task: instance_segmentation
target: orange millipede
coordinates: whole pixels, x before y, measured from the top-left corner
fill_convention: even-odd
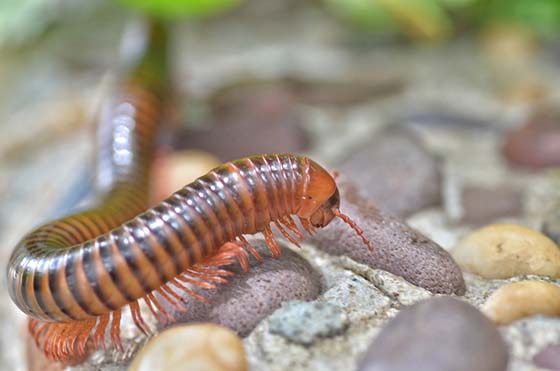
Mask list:
[[[142,62],[100,119],[101,144],[98,160],[105,183],[101,185],[107,195],[99,207],[45,224],[25,236],[16,247],[9,261],[7,276],[10,295],[15,304],[30,317],[29,328],[39,347],[52,359],[75,358],[86,354],[90,345],[96,348],[105,347],[107,335],[117,348],[122,349],[120,337],[120,321],[123,308],[128,306],[133,322],[145,334],[151,333],[140,309],[140,301],[161,322],[174,320],[161,303],[162,299],[181,311],[185,306],[177,289],[199,300],[207,300],[191,290],[192,285],[204,288],[212,288],[225,281],[230,272],[222,268],[238,260],[244,270],[248,269],[248,253],[262,259],[242,235],[262,232],[273,256],[280,256],[280,249],[273,236],[271,225],[275,225],[283,236],[295,244],[304,237],[292,217],[297,217],[306,231],[312,233],[314,228],[326,226],[333,218],[338,217],[352,227],[368,247],[372,248],[360,229],[345,215],[339,211],[339,194],[334,178],[322,167],[307,157],[290,154],[258,155],[223,164],[189,184],[152,208],[147,208],[148,198],[149,172],[153,159],[154,145],[157,128],[162,119],[161,88],[149,78],[141,79]]]

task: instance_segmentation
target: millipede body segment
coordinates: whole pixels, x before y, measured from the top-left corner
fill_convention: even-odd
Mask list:
[[[334,178],[322,167],[307,157],[290,154],[258,155],[223,164],[184,187],[152,208],[148,208],[149,177],[157,131],[163,116],[161,79],[153,79],[154,61],[149,54],[105,107],[99,125],[98,187],[104,195],[99,207],[45,224],[24,237],[16,247],[9,262],[7,274],[10,296],[17,306],[31,318],[29,327],[38,345],[50,358],[61,359],[86,355],[89,343],[96,347],[104,346],[107,335],[116,346],[120,348],[120,322],[122,309],[127,306],[137,327],[146,334],[151,331],[142,317],[141,300],[159,321],[173,320],[161,304],[161,299],[180,309],[185,307],[178,289],[200,300],[206,299],[193,291],[192,287],[213,288],[230,274],[224,267],[239,261],[244,269],[248,269],[247,257],[249,253],[260,259],[258,253],[242,235],[262,232],[273,255],[281,255],[270,226],[275,226],[284,237],[296,244],[304,237],[293,218],[297,217],[306,231],[312,232],[314,228],[326,226],[334,217],[339,217],[352,227],[370,248],[360,229],[339,210],[339,194]]]

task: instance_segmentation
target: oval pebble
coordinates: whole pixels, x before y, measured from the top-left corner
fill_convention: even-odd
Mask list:
[[[464,302],[448,297],[431,298],[406,308],[386,324],[367,349],[358,366],[359,371],[389,370],[394,371],[473,371],[505,371],[508,363],[508,353],[506,345],[494,324],[474,307]]]
[[[503,151],[506,158],[512,165],[534,169],[538,169],[557,166],[560,166],[560,113],[552,111],[544,111],[538,113],[534,116],[523,126],[509,134],[504,144]]]
[[[560,277],[560,251],[555,243],[543,234],[526,227],[508,224],[493,224],[474,231],[463,238],[452,252],[454,258],[463,270],[474,273],[486,278],[497,279],[508,278],[521,275],[541,275],[555,277]]]
[[[251,257],[250,261],[251,267],[248,273],[244,273],[239,267],[231,268],[236,274],[230,278],[228,283],[220,285],[214,291],[195,289],[192,290],[209,299],[209,303],[203,303],[188,296],[184,296],[188,303],[186,313],[179,313],[172,307],[165,307],[179,322],[192,322],[199,321],[216,323],[228,327],[243,337],[247,336],[260,321],[274,312],[284,301],[295,300],[313,300],[319,295],[321,287],[321,277],[307,261],[294,252],[282,246],[282,259],[272,259],[263,241],[259,240],[250,241],[264,258],[263,263],[257,263],[255,259]]]
[[[175,327],[167,330],[154,337],[141,349],[132,362],[129,371],[151,371],[156,370],[177,371],[181,370],[198,371],[245,371],[248,367],[242,342],[231,330],[214,324],[203,324],[205,323]]]
[[[434,158],[423,146],[419,138],[411,130],[403,129],[389,129],[375,137],[371,142],[359,149],[343,162],[337,166],[337,170],[346,175],[359,186],[364,195],[373,201],[378,208],[397,216],[406,216],[427,207],[439,204],[441,200],[441,176],[437,162]]]
[[[405,222],[378,209],[357,190],[356,186],[349,182],[342,174],[337,181],[341,195],[341,211],[350,216],[364,232],[365,237],[374,245],[374,251],[370,252],[353,230],[339,220],[335,220],[326,227],[317,231],[314,241],[319,248],[331,254],[338,255],[345,255],[360,263],[365,264],[375,269],[381,269],[402,277],[412,284],[422,287],[434,293],[441,293],[462,295],[465,291],[465,283],[460,269],[447,251],[415,230],[408,226]]]
[[[518,319],[535,315],[560,316],[560,287],[553,284],[539,281],[522,281],[504,285],[494,292],[486,301],[482,309],[484,313],[496,323],[500,325],[506,325]]]

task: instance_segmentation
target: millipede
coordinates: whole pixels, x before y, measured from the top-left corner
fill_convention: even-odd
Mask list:
[[[149,204],[150,171],[153,161],[158,128],[164,119],[164,103],[167,80],[162,54],[165,50],[165,32],[152,24],[151,37],[145,53],[104,107],[98,123],[97,187],[103,196],[98,206],[42,225],[24,237],[15,248],[8,265],[7,277],[10,296],[16,305],[30,317],[29,329],[38,347],[50,358],[60,360],[86,356],[90,348],[106,347],[107,339],[118,349],[122,349],[120,326],[122,311],[127,307],[136,326],[147,335],[151,333],[140,308],[145,307],[161,323],[174,320],[162,304],[162,300],[180,310],[185,309],[183,292],[198,300],[206,301],[193,287],[209,289],[226,282],[231,272],[224,268],[237,262],[247,272],[249,254],[261,261],[262,257],[243,235],[262,233],[272,256],[278,257],[281,251],[275,240],[272,225],[286,239],[298,246],[304,235],[328,224],[338,217],[350,226],[371,250],[371,245],[357,225],[339,209],[340,199],[335,179],[328,171],[309,158],[292,154],[273,154],[253,156],[226,163],[210,171],[151,208]]]

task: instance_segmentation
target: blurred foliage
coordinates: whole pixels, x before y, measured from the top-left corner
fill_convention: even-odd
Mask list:
[[[410,39],[418,41],[441,41],[463,33],[477,33],[481,30],[490,29],[498,25],[520,29],[537,38],[555,39],[560,30],[560,0],[322,0],[316,1],[308,0],[307,4],[322,6],[335,18],[348,28],[369,36],[373,34],[403,35]],[[252,2],[241,0],[0,0],[0,47],[22,45],[42,35],[53,25],[63,23],[68,19],[75,19],[77,15],[95,12],[96,7],[123,5],[124,9],[133,12],[141,12],[155,17],[191,19],[205,19],[210,16],[220,15],[244,3],[250,7]],[[290,1],[288,0],[253,0],[258,1]]]
[[[141,11],[157,17],[172,18],[198,18],[210,16],[232,8],[240,3],[240,0],[118,0],[120,3],[133,9]]]

